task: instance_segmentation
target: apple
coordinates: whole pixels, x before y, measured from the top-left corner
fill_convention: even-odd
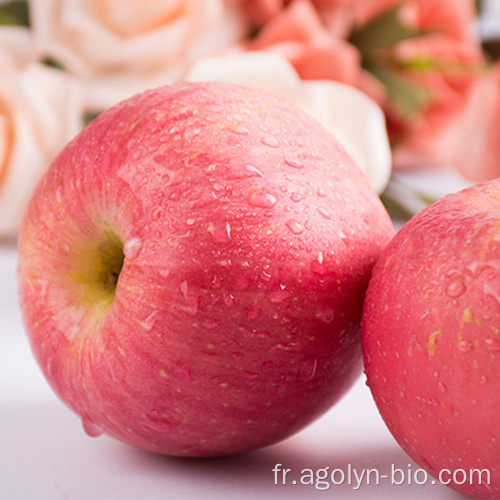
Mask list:
[[[477,498],[500,498],[500,492],[500,347],[500,179],[469,188],[441,199],[415,216],[395,236],[376,265],[368,288],[362,322],[362,343],[367,381],[382,417],[395,438],[411,457],[437,479],[465,494]]]
[[[80,417],[89,435],[105,433],[134,446],[164,454],[184,456],[216,456],[257,448],[285,439],[325,412],[347,391],[362,369],[360,326],[363,299],[373,265],[393,233],[391,220],[364,176],[336,139],[314,120],[290,104],[261,91],[224,83],[197,83],[168,86],[139,94],[104,112],[63,149],[41,181],[26,212],[19,238],[19,296],[24,322],[35,357],[55,393]]]

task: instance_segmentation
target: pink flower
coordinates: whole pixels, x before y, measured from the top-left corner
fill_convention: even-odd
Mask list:
[[[446,133],[442,134],[441,140],[446,143],[445,149],[450,152],[449,161],[467,178],[476,182],[484,181],[500,177],[500,63],[497,63],[494,69],[475,82],[468,99],[459,117],[451,124]]]
[[[422,166],[447,166],[453,154],[454,145],[442,140],[442,136],[447,134],[447,130],[460,120],[468,101],[471,90],[484,71],[484,60],[479,50],[473,45],[437,36],[424,38],[403,44],[394,53],[396,64],[401,65],[399,75],[426,92],[423,96],[424,103],[420,111],[404,115],[390,103],[386,103],[386,113],[394,147],[395,168],[412,168]]]
[[[254,40],[247,47],[252,50],[271,50],[287,58],[303,79],[329,79],[343,82],[363,90],[381,105],[386,115],[396,168],[448,165],[452,154],[451,145],[441,139],[465,109],[471,90],[484,71],[485,62],[475,28],[476,14],[473,0],[263,0],[252,3],[254,20],[265,23]]]
[[[82,100],[79,86],[69,75],[36,62],[28,31],[22,28],[3,27],[0,34],[0,138],[0,238],[15,236],[26,205],[38,180],[60,148],[74,136],[81,127]]]
[[[247,46],[247,50],[270,50],[279,54],[289,60],[303,79],[329,79],[339,81],[356,86],[360,77],[360,56],[357,50],[353,46],[343,39],[333,36],[323,23],[318,13],[308,0],[295,0],[262,28],[255,40],[251,41]]]
[[[40,56],[53,58],[62,64],[68,71],[81,78],[87,84],[89,109],[101,110],[145,88],[171,83],[181,78],[184,71],[196,58],[209,54],[241,39],[247,32],[247,22],[242,13],[240,3],[233,0],[126,0],[30,0],[30,10],[36,47]]]

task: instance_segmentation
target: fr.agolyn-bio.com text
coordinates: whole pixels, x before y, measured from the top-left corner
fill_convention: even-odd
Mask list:
[[[428,483],[448,485],[455,484],[459,485],[467,483],[472,484],[490,484],[490,471],[486,469],[442,469],[437,475],[437,479],[430,478],[426,470],[419,468],[414,469],[410,463],[407,469],[396,468],[392,463],[389,473],[383,474],[378,469],[366,468],[357,469],[350,464],[347,465],[347,469],[325,467],[317,470],[309,469],[302,469],[299,474],[294,473],[292,469],[286,468],[281,464],[276,464],[272,470],[275,485],[298,484],[314,486],[317,490],[326,490],[333,486],[348,484],[355,490],[359,489],[363,484],[370,485],[379,485],[385,482],[392,485],[423,485]]]

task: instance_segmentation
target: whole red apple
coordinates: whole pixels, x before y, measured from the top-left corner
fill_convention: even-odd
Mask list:
[[[391,222],[375,193],[341,146],[318,123],[294,107],[263,92],[226,84],[179,84],[142,93],[103,113],[60,153],[38,187],[27,212],[19,239],[19,292],[25,325],[38,363],[57,395],[81,417],[88,434],[106,433],[132,445],[161,453],[186,456],[222,455],[264,446],[290,436],[331,407],[357,378],[362,366],[360,327],[362,304],[372,266],[392,234]]]
[[[444,198],[422,211],[403,227],[387,247],[374,269],[367,293],[362,322],[362,340],[367,381],[382,416],[396,439],[410,456],[438,480],[474,498],[500,498],[500,180],[486,184],[478,185]]]

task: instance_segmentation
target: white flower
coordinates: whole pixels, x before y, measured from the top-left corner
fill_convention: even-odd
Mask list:
[[[1,28],[0,33],[0,136],[0,238],[8,238],[16,235],[25,209],[39,179],[59,150],[77,133],[81,126],[81,96],[79,87],[71,77],[59,71],[35,62],[28,31],[23,28]]]
[[[383,113],[377,104],[363,93],[348,85],[326,80],[305,81],[300,78],[292,66],[282,56],[269,52],[239,52],[223,56],[200,59],[192,67],[184,78],[191,81],[216,80],[260,88],[288,100],[308,112],[333,133],[355,160],[368,179],[373,188],[379,193],[383,191],[389,180],[391,169],[391,153]]]
[[[30,0],[30,14],[37,51],[41,57],[50,57],[61,63],[67,70],[85,81],[88,94],[88,107],[93,110],[100,111],[144,89],[171,83],[178,80],[190,63],[202,56],[207,55],[241,39],[247,32],[247,24],[240,3],[232,0]]]

